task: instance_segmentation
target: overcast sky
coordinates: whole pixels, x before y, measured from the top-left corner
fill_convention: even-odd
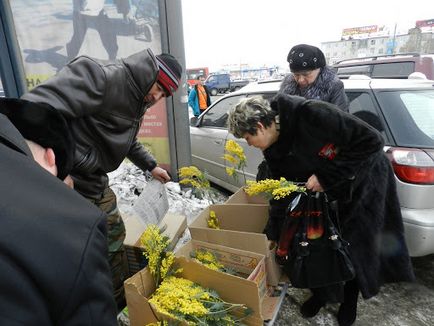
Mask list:
[[[340,40],[342,29],[347,28],[374,25],[385,25],[393,31],[394,23],[398,24],[398,31],[414,27],[416,20],[434,19],[434,0],[428,0],[325,0],[199,0],[182,0],[185,51],[187,68],[208,66],[213,71],[220,69],[225,65],[246,64],[251,66],[274,65],[286,67],[286,56],[291,47],[299,43],[307,43],[320,47],[321,42]]]

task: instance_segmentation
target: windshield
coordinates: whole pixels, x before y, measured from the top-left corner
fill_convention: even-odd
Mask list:
[[[434,148],[434,89],[430,90],[391,91],[386,91],[378,93],[378,98],[387,122],[398,146],[409,147],[415,147]]]

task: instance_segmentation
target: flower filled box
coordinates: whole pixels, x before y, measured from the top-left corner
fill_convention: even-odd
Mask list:
[[[205,242],[195,240],[191,240],[177,250],[175,254],[179,257],[183,256],[187,258],[192,258],[191,255],[197,254],[198,251],[204,251],[209,252],[215,257],[216,261],[224,266],[224,268],[228,268],[233,274],[232,275],[244,278],[257,284],[258,288],[259,296],[262,299],[266,293],[266,279],[265,256],[257,253],[242,250]]]
[[[139,271],[147,265],[147,261],[143,254],[143,249],[140,243],[140,237],[147,228],[134,216],[127,216],[125,219],[126,237],[125,242],[125,249],[127,260],[128,276],[131,276]],[[162,220],[161,225],[165,226],[163,233],[166,236],[170,239],[170,244],[169,249],[173,249],[187,227],[187,220],[185,216],[178,214],[167,212]]]
[[[268,239],[266,235],[262,233],[268,221],[268,205],[230,204],[218,204],[211,205],[202,211],[189,226],[192,239],[196,240],[220,245],[232,248],[258,253],[265,256],[267,281],[268,285],[275,286],[278,284],[281,276],[281,269],[275,258],[275,248]],[[208,220],[211,211],[215,212],[217,217],[220,229],[215,229],[208,227]]]
[[[219,295],[224,301],[239,304],[244,304],[252,310],[253,312],[242,322],[247,325],[262,325],[267,316],[261,316],[261,300],[258,293],[258,287],[255,282],[221,272],[212,270],[199,263],[184,257],[176,257],[175,264],[183,270],[179,276],[196,283],[203,287],[217,291]],[[130,326],[141,326],[163,320],[170,321],[176,321],[173,317],[159,312],[148,300],[156,290],[154,280],[148,268],[148,266],[125,281],[125,292],[130,322]],[[263,304],[267,304],[269,308],[262,308],[263,311],[273,310],[271,306],[277,302],[277,299],[273,301],[263,300]],[[185,322],[179,321],[178,325],[189,325]]]
[[[239,189],[239,190],[229,197],[225,204],[252,204],[269,205],[269,201],[267,199],[264,195],[255,195],[251,196],[249,195],[245,192],[245,188],[244,187]]]

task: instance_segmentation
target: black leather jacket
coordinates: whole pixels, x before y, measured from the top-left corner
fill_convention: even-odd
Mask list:
[[[76,151],[74,161],[74,168],[71,174],[74,180],[75,189],[87,197],[99,199],[108,183],[107,173],[116,169],[126,157],[143,170],[151,170],[156,166],[156,162],[152,155],[139,143],[136,137],[143,117],[149,105],[143,99],[157,79],[158,69],[155,58],[151,50],[147,49],[123,59],[110,61],[99,60],[84,56],[77,57],[67,65],[55,76],[24,94],[22,98],[30,101],[48,103],[61,112],[66,117],[72,130],[76,143]]]

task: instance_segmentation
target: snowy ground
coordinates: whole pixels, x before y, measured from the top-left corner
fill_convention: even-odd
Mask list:
[[[355,326],[434,326],[434,255],[424,257],[414,258],[413,263],[417,279],[415,283],[407,284],[390,284],[383,287],[379,295],[369,300],[359,299],[358,316]],[[287,294],[274,325],[313,326],[333,326],[338,325],[335,316],[339,305],[326,305],[315,318],[303,319],[299,312],[300,306],[310,295],[308,290],[302,290],[289,287]],[[132,208],[134,201],[142,191],[147,181],[143,173],[133,165],[124,163],[119,169],[110,174],[112,188],[117,193],[119,207],[122,212],[127,214]],[[172,182],[166,184],[169,203],[169,211],[184,214],[189,224],[197,214],[212,202],[205,200],[200,200],[194,197],[190,191],[181,190],[178,183]],[[229,195],[219,192],[214,202],[223,203]],[[185,242],[190,238],[187,230],[179,241],[178,245]]]
[[[144,187],[151,176],[145,174],[133,164],[129,163],[123,163],[117,170],[109,174],[110,182],[111,187],[117,196],[119,208],[123,215],[134,214],[133,209],[134,203],[142,192]],[[206,207],[213,203],[222,203],[227,200],[228,194],[215,190],[212,202],[206,199],[200,199],[193,195],[191,189],[181,189],[179,183],[173,182],[169,182],[165,184],[167,192],[170,212],[184,215],[187,219],[187,225]],[[175,249],[190,239],[190,235],[187,229],[181,237],[177,247]]]

